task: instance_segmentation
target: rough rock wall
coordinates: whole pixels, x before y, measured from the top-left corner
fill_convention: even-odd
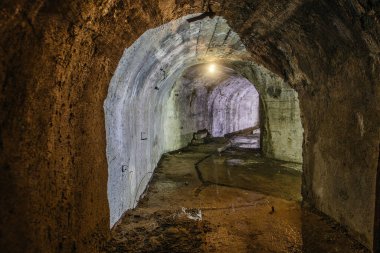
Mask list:
[[[0,216],[1,248],[6,252],[97,252],[109,228],[106,190],[107,176],[103,103],[110,80],[124,49],[129,46],[146,30],[182,16],[204,10],[206,2],[194,0],[158,1],[83,1],[5,0],[0,3],[0,127],[1,131],[0,154]],[[276,0],[260,1],[256,0],[230,1],[212,1],[217,14],[225,17],[234,31],[238,33],[256,61],[284,78],[296,88],[299,94],[304,130],[304,180],[303,193],[305,200],[342,223],[358,234],[362,242],[370,247],[372,243],[376,172],[379,144],[379,40],[379,2],[372,0],[313,0]]]

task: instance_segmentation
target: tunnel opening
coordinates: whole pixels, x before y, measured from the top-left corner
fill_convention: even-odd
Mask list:
[[[172,103],[172,108],[177,108],[175,114],[169,115],[165,120],[165,129],[179,128],[178,131],[182,140],[173,140],[171,135],[167,135],[169,142],[177,142],[185,145],[188,143],[203,143],[203,139],[199,139],[198,135],[193,136],[193,133],[199,131],[207,132],[211,137],[230,137],[235,136],[231,141],[234,145],[243,148],[260,149],[260,128],[259,95],[253,84],[233,70],[221,64],[209,63],[205,63],[192,66],[185,70],[183,74],[176,82],[171,92],[168,103]],[[213,67],[213,71],[210,73],[209,67]]]
[[[110,209],[110,221],[111,227],[119,220],[123,213],[136,206],[152,177],[155,169],[163,154],[186,147],[192,140],[196,132],[205,129],[214,137],[229,137],[233,133],[234,138],[217,149],[221,152],[234,145],[245,148],[261,148],[263,155],[269,158],[302,164],[302,146],[303,130],[300,119],[300,111],[297,93],[284,80],[263,67],[255,64],[238,36],[221,16],[190,23],[187,16],[146,32],[130,47],[125,50],[110,84],[107,98],[104,104],[107,142],[108,178],[108,198]],[[300,170],[300,165],[290,167]]]

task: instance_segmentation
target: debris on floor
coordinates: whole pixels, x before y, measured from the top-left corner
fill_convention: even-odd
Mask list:
[[[210,137],[210,132],[209,134],[208,130],[204,129],[205,130],[200,130],[193,134],[193,138],[191,142],[192,145],[197,145],[204,144],[207,138]]]
[[[268,253],[278,252],[283,253],[331,253],[335,252],[354,253],[369,253],[366,249],[350,237],[344,229],[321,214],[302,206],[300,200],[301,173],[297,169],[300,165],[267,159],[250,150],[228,148],[220,156],[216,155],[216,149],[228,141],[219,139],[209,143],[190,147],[163,156],[159,166],[156,170],[146,195],[134,210],[129,210],[112,231],[112,237],[105,250],[108,253],[157,253],[220,252],[243,253],[247,252]]]
[[[130,252],[160,252],[164,253],[173,252],[205,252],[201,249],[204,242],[205,234],[211,231],[209,222],[197,220],[195,220],[186,215],[181,215],[182,211],[175,212],[167,211],[157,211],[153,213],[137,215],[129,214],[124,217],[122,223],[113,232],[113,237],[108,246],[107,252],[119,253]],[[185,212],[188,214],[188,210]]]
[[[202,211],[199,209],[189,209],[182,207],[182,213],[186,215],[186,217],[192,220],[196,220],[196,221],[200,220],[201,222],[202,218]]]

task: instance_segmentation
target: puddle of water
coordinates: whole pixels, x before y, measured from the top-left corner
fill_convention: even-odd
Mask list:
[[[224,186],[260,192],[265,194],[290,200],[301,200],[301,172],[287,168],[293,166],[279,161],[275,161],[259,157],[256,159],[245,159],[244,157],[238,158],[229,158],[229,155],[217,156],[213,155],[201,162],[198,166],[199,171],[204,182]]]
[[[235,166],[242,165],[244,162],[244,160],[238,159],[228,159],[227,161],[226,159],[227,165],[231,166]],[[221,164],[225,163],[223,162],[226,162],[221,159],[217,159],[221,161],[220,165]],[[215,158],[213,161],[215,162]]]

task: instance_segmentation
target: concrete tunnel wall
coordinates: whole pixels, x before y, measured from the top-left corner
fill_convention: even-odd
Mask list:
[[[301,121],[301,110],[300,110],[298,94],[294,89],[290,87],[288,83],[263,67],[251,62],[234,62],[230,67],[234,68],[240,74],[246,78],[252,83],[254,83],[262,99],[262,112],[265,116],[262,119],[263,152],[266,156],[271,158],[299,163],[303,163],[302,151],[304,130]]]
[[[178,111],[177,105],[186,101],[174,101],[170,99],[170,94],[186,68],[202,63],[226,60],[231,61],[245,61],[249,59],[249,55],[239,38],[229,27],[224,19],[218,17],[201,22],[188,23],[184,17],[154,29],[150,30],[143,34],[132,46],[125,50],[109,86],[109,91],[104,106],[107,137],[108,183],[108,197],[110,208],[110,223],[112,227],[126,210],[135,207],[141,195],[144,191],[160,158],[163,153],[183,147],[188,143],[191,133],[204,128],[209,128],[217,136],[249,125],[255,121],[241,120],[247,117],[227,119],[230,114],[211,117],[210,113],[225,113],[221,106],[228,101],[233,103],[227,107],[238,105],[235,100],[244,98],[247,91],[253,91],[254,87],[249,88],[248,81],[241,78],[231,79],[210,95],[214,104],[208,104],[208,114],[195,121],[198,125],[182,129],[181,119],[193,120],[185,111]],[[273,157],[293,161],[295,157],[301,160],[302,129],[299,118],[292,121],[283,120],[278,125],[272,124],[268,131],[280,131],[284,128],[297,128],[301,130],[295,141],[299,146],[290,151],[292,155],[283,154],[279,150],[271,149]],[[225,99],[220,95],[221,89],[226,90],[232,97]],[[277,108],[266,106],[267,114],[275,114]],[[270,142],[283,144],[275,140],[276,136],[267,135]],[[198,122],[203,121],[207,122],[208,127],[204,127]],[[209,122],[204,118],[215,118],[214,122]],[[174,115],[177,120],[165,120],[170,117]],[[268,83],[274,78],[272,73],[268,79]],[[220,126],[221,121],[231,124]],[[238,119],[241,125],[233,125]],[[296,93],[293,89],[292,96],[296,98]],[[238,93],[241,88],[243,93]],[[269,71],[262,75],[268,75]],[[227,88],[231,84],[231,89]]]
[[[213,120],[210,125],[211,133],[214,137],[221,137],[228,133],[234,132],[252,127],[259,127],[259,95],[251,82],[244,78],[234,77],[221,84],[213,90],[209,97],[208,104],[209,118]]]

